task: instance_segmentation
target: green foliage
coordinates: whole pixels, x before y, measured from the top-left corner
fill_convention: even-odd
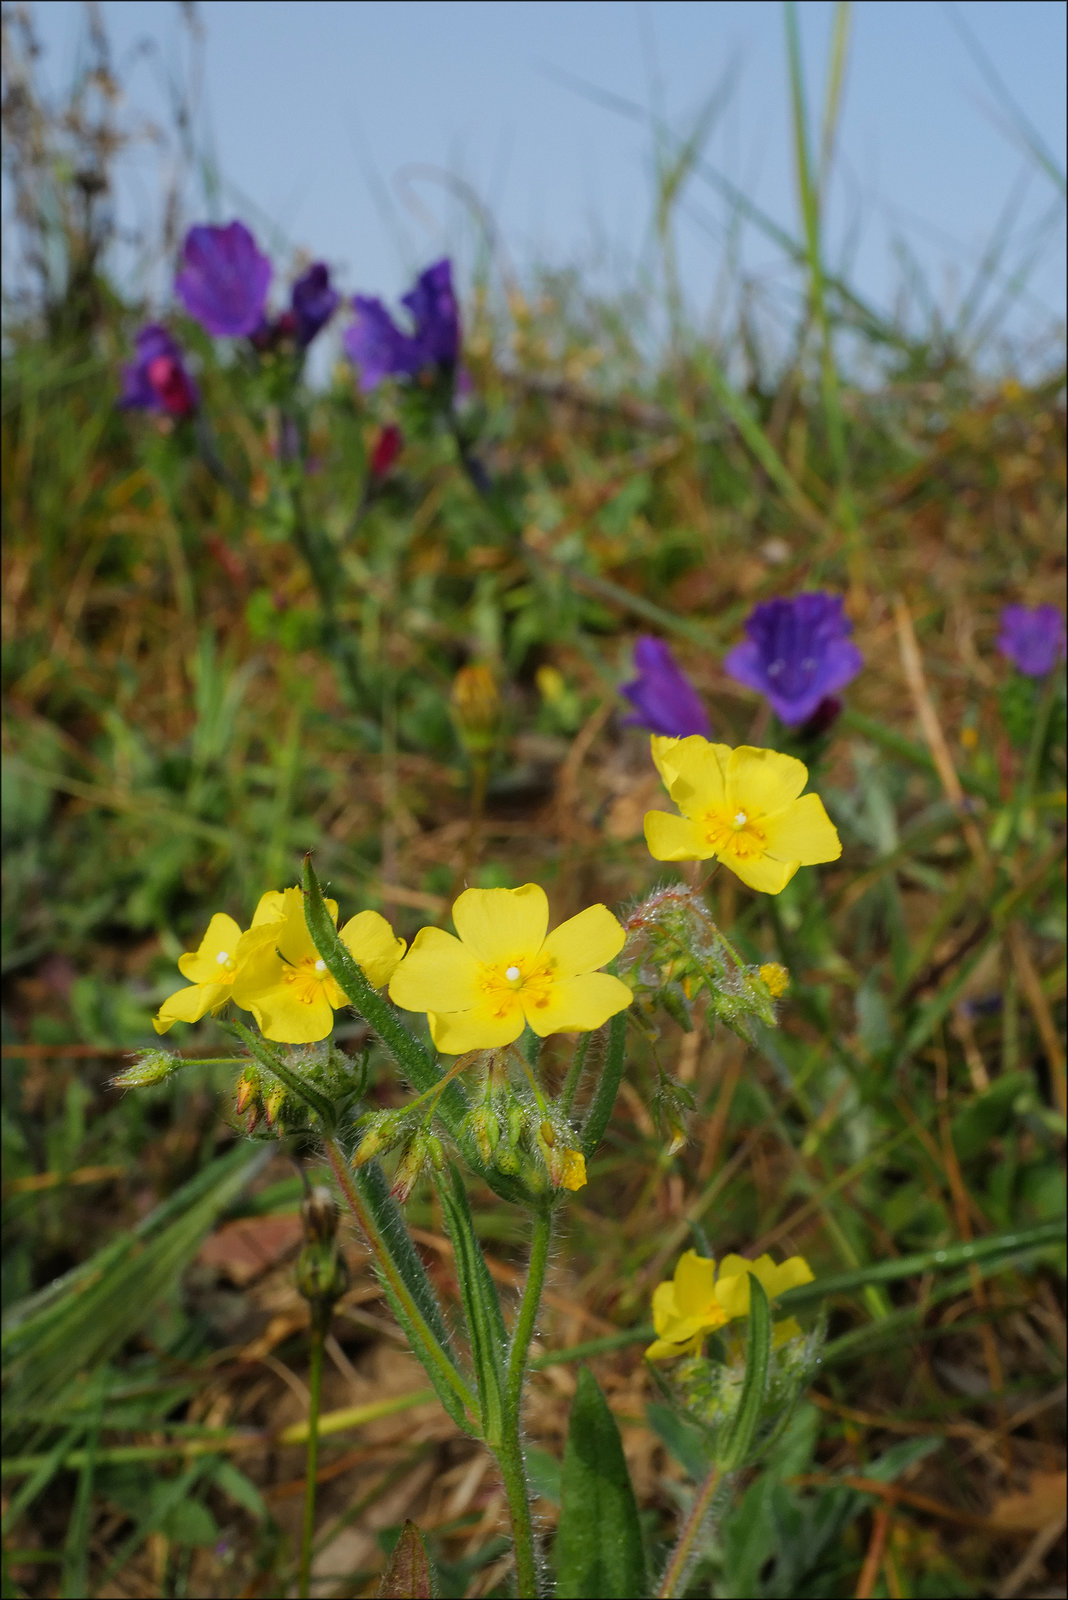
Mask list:
[[[594,1377],[585,1366],[579,1370],[565,1450],[561,1486],[561,1514],[554,1551],[556,1593],[564,1600],[592,1600],[596,1597],[628,1597],[647,1593],[646,1566],[637,1507],[617,1425]]]

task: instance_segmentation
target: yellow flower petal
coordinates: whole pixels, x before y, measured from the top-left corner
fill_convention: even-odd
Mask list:
[[[687,818],[660,811],[649,811],[644,818],[644,832],[650,854],[657,860],[668,861],[703,860],[709,858],[713,853],[703,832]]]
[[[767,856],[744,859],[723,851],[720,856],[721,862],[743,882],[756,891],[772,894],[779,894],[796,873],[800,865],[797,861],[787,863],[778,861]]]
[[[444,1054],[461,1055],[473,1050],[499,1048],[514,1041],[523,1031],[525,1023],[521,1007],[517,1003],[502,1015],[496,1015],[485,1008],[446,1013],[428,1012],[428,1023],[435,1046]]]
[[[573,916],[550,933],[545,940],[540,953],[541,958],[552,963],[554,976],[562,979],[591,973],[614,958],[624,946],[626,936],[624,929],[612,913],[602,904],[596,904]]]
[[[264,1037],[275,1042],[300,1044],[317,1042],[328,1036],[332,1029],[334,1013],[322,983],[311,980],[288,982],[286,973],[281,981],[260,990],[245,1004],[253,1013]]]
[[[285,914],[285,896],[283,892],[277,891],[268,891],[261,896],[252,919],[251,928],[256,928],[265,923],[276,921],[283,919]]]
[[[671,741],[654,735],[652,739],[653,759],[671,797],[686,816],[702,813],[709,807],[723,804],[726,796],[725,779],[726,765],[731,754],[730,747],[711,743],[698,734]]]
[[[777,1350],[791,1339],[801,1336],[803,1331],[797,1320],[791,1317],[774,1323],[772,1330],[772,1348]]]
[[[276,944],[278,950],[286,961],[295,965],[307,958],[319,960],[318,952],[306,924],[303,892],[298,886],[284,890],[284,917],[278,927]],[[332,921],[336,924],[338,913],[337,901],[326,899],[324,903]]]
[[[388,982],[403,956],[406,946],[405,941],[395,935],[387,920],[375,911],[366,909],[350,919],[341,930],[339,936],[374,988],[383,988]]]
[[[228,974],[222,971],[227,960],[233,960],[242,931],[234,920],[226,914],[216,913],[212,917],[197,952],[186,952],[178,959],[178,968],[182,975],[194,983],[214,983],[228,980]]]
[[[622,981],[609,974],[594,972],[582,976],[555,981],[545,989],[517,990],[517,996],[527,1020],[535,1033],[542,1037],[558,1032],[591,1031],[602,1026],[607,1020],[631,1004],[634,994]]]
[[[687,1346],[674,1343],[658,1338],[645,1349],[644,1356],[651,1361],[675,1359],[689,1352]]]
[[[479,1003],[482,994],[478,983],[480,965],[470,950],[452,935],[440,929],[428,927],[418,932],[410,949],[389,979],[389,995],[397,1005],[412,1011],[463,1012]]]
[[[675,1299],[675,1287],[672,1281],[658,1283],[652,1295],[652,1306],[654,1326],[659,1336],[663,1335],[667,1327],[679,1319],[679,1314]]]
[[[563,1161],[562,1183],[563,1187],[573,1192],[586,1185],[587,1179],[585,1160],[581,1152],[566,1148],[562,1153]]]
[[[699,1255],[695,1250],[690,1249],[681,1256],[675,1270],[674,1279],[676,1304],[681,1315],[688,1316],[702,1316],[716,1312],[715,1286],[716,1280],[716,1261]]]
[[[776,1266],[771,1257],[764,1254],[753,1263],[751,1270],[758,1277],[770,1299],[776,1297],[793,1288],[813,1281],[815,1275],[803,1257],[796,1255]]]
[[[177,1021],[191,1023],[199,1020],[210,1011],[219,1007],[230,997],[231,987],[229,983],[201,983],[180,989],[166,999],[162,1004],[156,1017],[152,1019],[156,1034],[163,1034]]]
[[[808,778],[808,770],[802,761],[772,750],[741,746],[732,751],[726,764],[726,786],[729,803],[745,811],[752,817],[763,816],[786,807],[800,795]]]
[[[796,861],[802,864],[815,864],[836,860],[841,856],[842,848],[838,833],[830,819],[819,796],[813,793],[802,796],[777,815],[769,816],[764,823],[769,855],[781,861]]]
[[[452,918],[461,940],[479,960],[485,963],[511,962],[536,954],[544,941],[548,926],[549,912],[547,897],[539,885],[527,884],[515,889],[468,889],[459,896],[452,909]]]

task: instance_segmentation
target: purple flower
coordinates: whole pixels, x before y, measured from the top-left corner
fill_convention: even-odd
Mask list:
[[[1021,673],[1036,678],[1046,676],[1065,654],[1065,622],[1058,609],[1050,603],[1031,608],[1013,604],[1004,607],[1001,614],[1001,631],[996,641],[999,651],[1012,662]]]
[[[765,695],[781,722],[794,727],[811,718],[823,700],[850,682],[862,668],[863,657],[849,637],[853,627],[843,613],[842,597],[819,592],[757,604],[744,625],[748,640],[732,649],[723,664],[729,676]]]
[[[641,636],[635,645],[634,658],[638,676],[632,681],[622,686],[621,691],[635,706],[635,712],[624,719],[624,723],[646,727],[654,733],[671,737],[684,737],[695,734],[711,738],[711,724],[698,694],[664,642],[652,636]]]
[[[451,262],[446,258],[428,268],[401,302],[413,316],[414,332],[408,335],[397,326],[383,302],[377,298],[356,296],[352,302],[357,318],[343,337],[348,356],[359,369],[361,389],[368,392],[389,376],[410,377],[429,367],[452,371],[459,356],[460,332],[458,308],[452,284]]]
[[[175,417],[187,417],[194,412],[199,401],[198,391],[184,364],[180,348],[165,328],[157,324],[146,325],[137,335],[135,359],[123,368],[123,390],[119,405],[124,408],[136,408],[165,413]]]
[[[175,280],[175,290],[188,311],[211,335],[231,337],[251,336],[261,326],[272,269],[269,259],[258,251],[254,238],[242,223],[235,221],[225,227],[205,225],[190,228],[183,245],[182,268]]]
[[[460,338],[459,312],[452,282],[452,267],[449,258],[444,258],[422,272],[411,291],[400,302],[411,312],[416,328],[416,339],[424,358],[424,364],[445,367],[454,367],[459,356]]]
[[[341,298],[331,284],[327,265],[318,261],[308,268],[293,284],[291,294],[291,309],[295,322],[297,341],[302,348],[306,348],[334,314]]]

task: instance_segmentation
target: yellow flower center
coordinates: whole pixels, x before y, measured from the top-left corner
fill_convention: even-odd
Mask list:
[[[293,988],[293,998],[298,1002],[310,1006],[318,1000],[323,984],[327,977],[325,962],[321,958],[313,960],[310,956],[305,956],[296,964],[286,966],[284,973],[284,981]]]
[[[504,963],[483,964],[480,968],[478,983],[491,1014],[497,1017],[503,1017],[513,1011],[518,1004],[521,992],[523,1005],[543,1008],[549,1003],[552,980],[552,962],[538,962],[536,957],[520,957]]]
[[[740,859],[750,859],[763,856],[766,851],[766,832],[743,808],[732,811],[727,806],[718,806],[707,811],[703,819],[703,827],[707,843],[715,853],[726,852]]]

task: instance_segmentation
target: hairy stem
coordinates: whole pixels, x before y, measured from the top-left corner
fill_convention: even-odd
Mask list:
[[[711,1469],[705,1481],[700,1488],[687,1516],[657,1592],[658,1600],[666,1600],[681,1593],[686,1573],[693,1555],[693,1548],[709,1510],[721,1479],[722,1469],[717,1463]]]

